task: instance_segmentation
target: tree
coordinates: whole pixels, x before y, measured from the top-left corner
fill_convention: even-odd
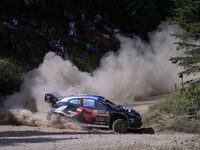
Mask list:
[[[177,8],[175,10],[174,24],[178,25],[185,30],[185,32],[181,34],[174,34],[172,35],[181,40],[181,41],[174,44],[177,44],[177,50],[184,50],[185,55],[181,57],[179,56],[171,58],[170,59],[172,62],[181,66],[184,68],[184,71],[180,72],[179,75],[192,75],[196,76],[195,79],[186,82],[187,86],[188,84],[188,89],[191,89],[196,91],[195,93],[196,95],[200,95],[200,78],[197,78],[200,72],[200,0],[174,0]]]

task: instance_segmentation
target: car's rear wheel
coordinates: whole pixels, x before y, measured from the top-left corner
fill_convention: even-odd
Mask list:
[[[114,121],[112,127],[113,131],[119,133],[127,133],[125,132],[129,129],[128,128],[127,122],[123,119],[118,119]]]

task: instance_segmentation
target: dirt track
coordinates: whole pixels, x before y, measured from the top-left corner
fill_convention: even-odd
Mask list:
[[[17,150],[15,149],[24,150],[39,150],[70,149],[78,149],[82,150],[97,149],[133,149],[147,149],[151,150],[158,149],[200,149],[200,135],[181,133],[177,133],[173,132],[149,134],[150,132],[146,133],[147,129],[145,130],[137,130],[132,133],[122,134],[116,134],[111,131],[105,130],[95,129],[79,130],[59,129],[44,127],[17,126],[5,125],[0,125],[0,150]],[[141,101],[142,102],[135,102],[135,109],[143,113],[147,110],[148,106],[154,102],[150,101],[145,102]]]

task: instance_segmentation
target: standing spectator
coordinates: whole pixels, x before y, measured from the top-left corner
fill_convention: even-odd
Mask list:
[[[10,35],[10,40],[12,48],[13,49],[17,48],[17,49],[21,54],[21,50],[20,47],[16,44],[16,40],[14,34],[12,32]]]
[[[100,23],[102,22],[102,18],[99,11],[98,12],[96,16],[98,21],[98,23]]]
[[[51,36],[56,34],[55,28],[51,22],[48,27],[48,33],[50,37],[51,37]]]
[[[72,20],[69,24],[70,29],[74,29],[75,27],[75,22],[73,21]]]
[[[58,39],[57,43],[59,47],[62,47],[63,45],[62,40],[60,39]]]
[[[27,27],[27,20],[24,14],[23,13],[19,20],[20,25],[23,27]]]
[[[81,14],[81,18],[82,22],[85,22],[85,13],[83,11]]]
[[[116,34],[120,32],[120,29],[116,26],[117,27],[113,28],[113,33]]]
[[[95,52],[96,50],[96,40],[94,38],[90,43],[91,47],[90,51],[91,51]]]
[[[14,27],[17,28],[18,26],[18,22],[19,22],[17,18],[15,17],[12,21]]]
[[[62,57],[62,54],[59,49],[57,44],[56,44],[53,50],[56,54]]]
[[[100,39],[99,36],[97,36],[95,41],[96,43],[96,49],[97,55],[99,52],[99,51],[98,47],[100,43]]]
[[[51,39],[48,43],[49,47],[53,50],[55,48],[54,43],[55,42]]]
[[[42,19],[41,27],[42,31],[47,32],[48,27],[47,23],[43,20]]]
[[[68,11],[66,10],[64,10],[64,17],[66,18],[68,15]]]
[[[36,29],[36,23],[34,17],[33,17],[29,20],[29,24],[32,28]]]
[[[73,22],[75,18],[75,14],[74,16],[71,12],[70,17],[70,21]]]
[[[39,28],[39,19],[35,19],[36,30],[37,29]]]

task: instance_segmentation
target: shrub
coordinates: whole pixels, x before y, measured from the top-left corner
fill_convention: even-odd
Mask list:
[[[13,64],[10,64],[4,60],[0,60],[0,73],[1,71],[0,76],[0,101],[2,102],[5,96],[13,93],[14,92],[19,90],[20,88],[21,83],[22,85],[22,80],[19,73],[17,73],[16,69],[13,69],[13,67],[17,68],[14,66],[11,65]]]
[[[4,48],[6,41],[7,36],[7,32],[4,26],[5,25],[0,24],[0,48]]]
[[[175,131],[187,132],[196,133],[200,133],[200,131],[198,127],[200,124],[199,120],[200,120],[200,108],[197,98],[198,89],[194,88],[189,94],[189,89],[185,90],[184,89],[182,100],[180,97],[180,92],[175,93],[171,95],[165,99],[163,99],[155,103],[154,105],[150,106],[148,112],[146,112],[143,116],[144,127],[145,126],[152,126],[158,131],[168,130]],[[196,117],[190,120],[188,117],[187,112],[188,114],[188,109],[190,108],[192,107],[196,108],[197,112]]]

